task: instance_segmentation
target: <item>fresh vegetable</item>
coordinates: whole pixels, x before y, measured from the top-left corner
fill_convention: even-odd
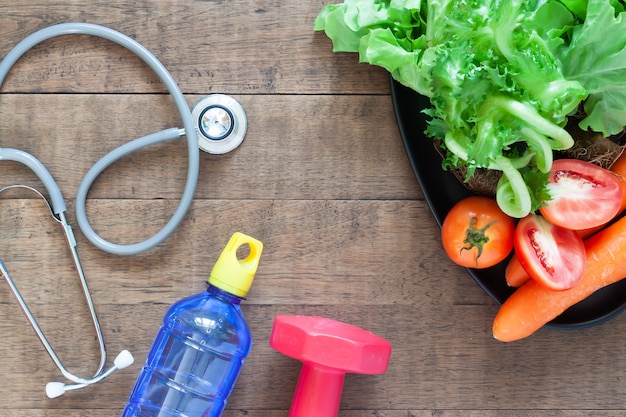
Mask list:
[[[431,107],[425,111],[431,117],[426,134],[441,141],[445,155],[443,168],[465,168],[469,180],[478,167],[500,171],[502,175],[497,187],[496,198],[502,210],[518,219],[536,210],[552,197],[546,188],[554,151],[566,149],[573,145],[573,138],[564,128],[569,116],[583,103],[586,114],[580,125],[608,135],[614,133],[626,125],[626,47],[626,20],[621,2],[614,0],[550,0],[525,2],[521,0],[347,0],[343,3],[324,6],[316,20],[314,30],[323,30],[333,40],[333,51],[358,52],[361,61],[386,68],[396,80],[430,99]]]
[[[358,52],[360,61],[386,68],[395,80],[430,99],[430,107],[424,111],[430,118],[425,134],[434,139],[444,155],[442,166],[464,176],[467,185],[474,181],[476,172],[492,171],[498,179],[495,195],[498,205],[508,215],[522,219],[549,203],[553,197],[548,188],[548,178],[554,159],[565,157],[563,151],[586,150],[585,143],[577,143],[566,127],[599,132],[605,139],[622,131],[626,125],[626,15],[623,0],[414,0],[346,0],[342,3],[324,6],[315,22],[315,30],[324,30],[332,41],[335,52]],[[584,280],[579,285],[559,293],[568,293],[584,284]],[[526,285],[540,285],[530,280]],[[583,231],[595,231],[598,226]]]
[[[530,277],[526,271],[522,266],[515,252],[508,262],[505,268],[505,279],[509,287],[516,288],[520,286],[530,279]]]
[[[626,216],[592,236],[585,241],[586,257],[584,277],[580,283],[569,290],[555,291],[548,289],[534,281],[530,280],[515,291],[501,306],[493,322],[493,334],[496,339],[505,342],[515,341],[529,336],[573,305],[583,300],[598,290],[611,284],[619,281],[626,277]]]
[[[550,173],[548,189],[552,197],[545,205],[539,209],[541,214],[552,223],[569,229],[580,230],[600,226],[611,220],[619,212],[622,201],[622,191],[620,181],[613,173],[592,163],[574,159],[560,159],[553,162]]]
[[[515,288],[519,287],[531,278],[521,264],[516,254],[513,254],[507,264],[505,270],[505,278],[508,286]],[[576,233],[584,240],[596,232],[602,229],[605,225],[603,225],[598,227],[581,230],[577,230]],[[626,209],[626,200],[621,208],[621,212]]]
[[[505,277],[507,284],[511,287],[517,288],[530,279],[528,273],[524,270],[515,254],[513,254],[505,269]],[[619,180],[622,191],[622,198],[620,207],[617,213],[623,213],[626,209],[626,152],[623,152],[617,159],[610,168],[610,170]],[[603,225],[576,231],[583,240],[587,238],[602,229],[606,225]]]
[[[508,286],[514,288],[518,288],[532,278],[530,276],[521,264],[515,252],[509,260],[505,268],[505,279]],[[587,229],[584,234],[580,232],[582,231],[577,231],[577,234],[584,240],[586,237],[591,235],[595,231],[600,230],[600,228],[595,228],[593,229]]]
[[[441,230],[443,246],[451,260],[461,266],[480,269],[490,267],[504,260],[510,253],[513,247],[513,236],[515,225],[514,220],[502,212],[493,198],[478,196],[470,196],[458,202],[445,217]]]
[[[531,214],[519,221],[514,233],[514,245],[515,253],[521,265],[531,278],[541,285],[554,290],[564,290],[572,287],[579,283],[583,276],[585,260],[585,250],[582,239],[575,231],[554,225],[539,215]]]
[[[622,188],[622,210],[626,210],[626,152],[622,152],[620,155],[613,163],[610,167],[610,171],[614,173],[620,180]]]
[[[622,152],[615,160],[610,167],[610,170],[616,174],[623,177],[626,177],[626,152]]]
[[[545,3],[539,10],[535,22],[537,26],[546,25],[547,43],[560,63],[565,78],[582,84],[589,94],[583,104],[586,117],[578,125],[583,129],[601,133],[605,138],[622,132],[626,123],[626,38],[626,14],[624,10],[625,2],[621,0],[572,0],[562,1],[571,9],[558,11],[555,6],[562,2],[553,0]],[[575,11],[573,19],[569,20],[571,11]]]

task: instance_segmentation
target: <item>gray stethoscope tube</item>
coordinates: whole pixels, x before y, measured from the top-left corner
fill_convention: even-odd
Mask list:
[[[46,28],[32,34],[17,44],[0,63],[0,87],[15,63],[31,48],[44,41],[57,36],[73,34],[91,35],[109,40],[126,48],[143,60],[160,78],[173,98],[182,120],[183,128],[171,128],[133,140],[113,150],[103,157],[87,172],[78,188],[76,199],[76,219],[85,237],[98,248],[110,253],[120,255],[133,255],[152,249],[170,236],[182,221],[192,202],[199,176],[199,147],[210,153],[225,153],[239,145],[243,139],[247,126],[244,109],[231,97],[218,94],[204,98],[191,112],[180,89],[170,74],[154,55],[136,41],[114,30],[102,26],[85,23],[65,23]],[[186,135],[188,150],[188,170],[186,183],[178,206],[167,224],[152,237],[142,242],[128,245],[114,244],[100,237],[89,224],[86,213],[86,200],[89,189],[101,172],[122,157],[150,145],[176,139]],[[56,365],[64,376],[74,384],[67,384],[57,382],[49,383],[46,390],[49,397],[56,397],[68,390],[80,388],[102,380],[116,370],[132,364],[133,359],[129,352],[123,350],[109,368],[105,370],[106,351],[101,329],[76,248],[76,241],[72,230],[66,219],[66,206],[60,190],[52,176],[39,160],[28,153],[17,149],[0,148],[0,159],[18,162],[27,166],[39,177],[48,192],[50,209],[54,217],[62,226],[79,276],[97,335],[101,354],[100,366],[92,378],[81,378],[72,374],[65,368],[40,328],[10,276],[5,265],[0,261],[0,272],[8,283],[33,328]],[[38,191],[33,190],[45,199]],[[198,130],[201,134],[199,142]]]
[[[16,45],[0,63],[0,87],[6,76],[17,60],[33,47],[44,41],[57,36],[72,34],[87,34],[107,39],[129,49],[149,65],[162,81],[173,98],[182,120],[185,129],[170,129],[137,139],[114,150],[103,158],[111,163],[129,153],[154,143],[178,138],[183,134],[187,136],[188,150],[188,166],[187,181],[179,204],[168,223],[152,237],[143,242],[129,245],[114,244],[101,238],[89,224],[85,211],[87,193],[95,178],[106,167],[102,167],[103,163],[97,163],[86,175],[79,187],[76,198],[76,216],[78,224],[86,237],[97,247],[111,253],[121,255],[131,255],[140,253],[159,245],[176,229],[186,214],[193,199],[199,175],[199,160],[198,141],[195,124],[186,101],[180,89],[166,68],[147,49],[131,38],[111,29],[97,25],[82,23],[67,23],[48,27],[32,34]],[[66,209],[63,198],[51,177],[40,169],[44,166],[32,165],[31,167],[42,180],[49,193],[54,213],[58,214]],[[3,148],[0,159],[8,159],[13,155]]]

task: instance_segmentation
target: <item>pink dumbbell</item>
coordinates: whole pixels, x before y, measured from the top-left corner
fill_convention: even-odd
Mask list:
[[[391,344],[386,340],[374,334],[355,326],[316,316],[280,315],[275,317],[269,344],[279,352],[287,356],[300,360],[303,364],[292,402],[289,417],[336,417],[338,413],[343,389],[345,373],[380,374],[386,372],[391,352]]]

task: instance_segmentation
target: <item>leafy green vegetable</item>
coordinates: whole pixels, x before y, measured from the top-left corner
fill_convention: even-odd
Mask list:
[[[608,0],[578,1],[577,10],[587,5],[584,21],[578,18],[568,28],[566,39],[563,43],[552,42],[555,55],[561,62],[564,74],[568,79],[580,82],[590,93],[584,105],[586,116],[579,124],[583,130],[590,130],[601,133],[606,137],[620,133],[626,124],[626,15],[623,11],[624,5],[620,2]]]
[[[468,180],[478,167],[503,171],[496,195],[498,203],[505,212],[513,216],[522,217],[535,210],[549,198],[545,187],[554,151],[570,148],[575,143],[564,127],[568,117],[584,101],[587,116],[580,125],[609,135],[626,125],[626,48],[626,18],[622,18],[623,2],[611,0],[346,0],[343,4],[324,6],[315,23],[314,30],[324,30],[333,42],[333,51],[358,52],[360,61],[386,68],[395,80],[430,98],[431,107],[425,111],[431,118],[426,134],[442,140],[445,157],[443,167],[465,167]]]

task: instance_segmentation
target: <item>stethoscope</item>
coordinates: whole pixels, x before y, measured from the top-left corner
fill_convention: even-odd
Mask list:
[[[137,55],[159,76],[173,98],[182,120],[183,128],[171,128],[133,140],[115,149],[104,156],[87,172],[78,188],[76,199],[76,219],[83,234],[95,246],[109,253],[120,255],[132,255],[144,252],[157,246],[173,233],[185,216],[192,202],[199,176],[199,149],[214,154],[222,154],[234,149],[243,141],[247,128],[246,114],[241,105],[231,97],[223,94],[213,94],[199,101],[191,111],[180,89],[170,74],[154,55],[133,39],[107,27],[84,23],[66,23],[52,26],[36,32],[19,42],[0,63],[0,86],[15,63],[30,49],[41,42],[60,35],[83,34],[104,38],[123,46]],[[142,242],[126,245],[112,243],[99,236],[90,225],[86,213],[86,198],[91,185],[104,170],[120,158],[150,145],[176,139],[186,135],[188,150],[188,170],[186,183],[178,206],[166,225],[154,235]],[[101,329],[76,248],[76,240],[65,214],[67,209],[61,191],[51,175],[41,162],[29,153],[18,149],[0,148],[0,160],[14,161],[26,165],[39,177],[48,193],[49,201],[38,191],[26,186],[13,186],[0,189],[0,193],[12,188],[21,187],[32,189],[46,201],[53,217],[62,226],[87,302],[97,335],[101,356],[99,367],[91,378],[81,378],[70,373],[63,364],[47,339],[14,283],[4,263],[0,259],[0,272],[7,282],[30,323],[53,361],[63,376],[73,383],[49,382],[46,387],[46,393],[51,398],[59,396],[67,391],[84,387],[100,381],[118,369],[126,367],[133,363],[133,356],[126,349],[118,355],[110,367],[106,368],[106,350]]]

